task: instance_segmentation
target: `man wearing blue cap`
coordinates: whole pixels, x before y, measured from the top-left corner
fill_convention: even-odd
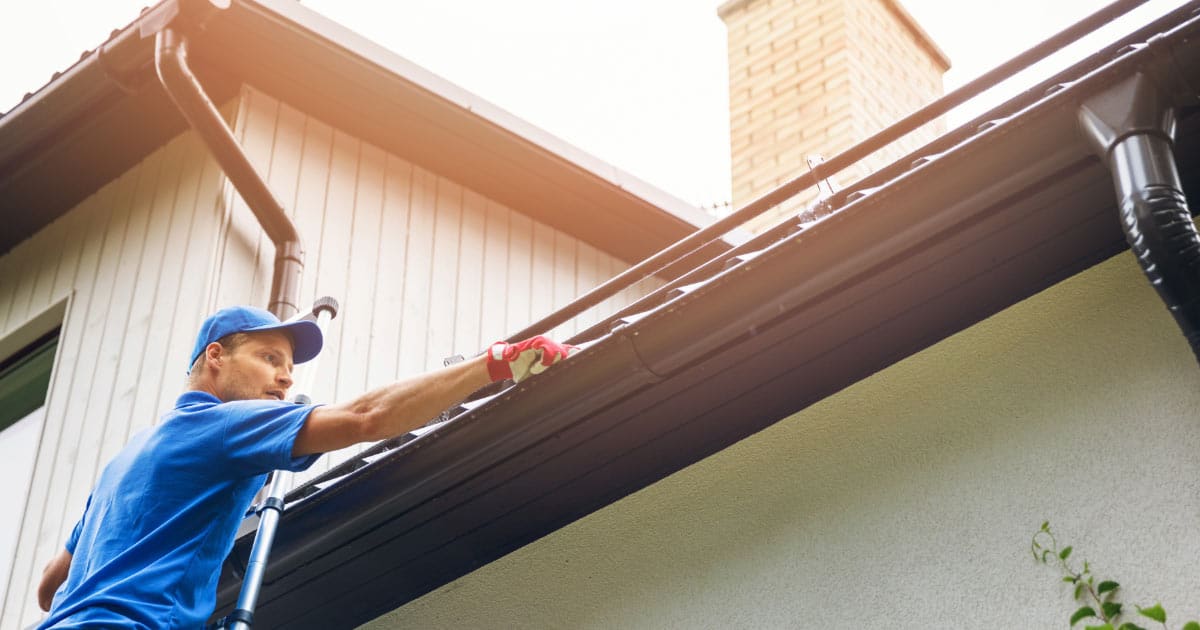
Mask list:
[[[348,402],[324,406],[285,403],[293,365],[315,358],[322,346],[322,334],[315,323],[303,320],[282,323],[268,311],[245,306],[222,309],[204,321],[192,353],[187,390],[157,425],[136,435],[104,469],[64,549],[46,567],[38,591],[39,605],[50,613],[41,628],[198,628],[215,608],[215,592],[222,562],[231,550],[239,523],[269,472],[276,469],[299,471],[307,468],[323,453],[361,442],[385,439],[410,431],[489,382],[537,374],[575,349],[538,336],[516,344],[498,342],[480,357],[370,391]]]

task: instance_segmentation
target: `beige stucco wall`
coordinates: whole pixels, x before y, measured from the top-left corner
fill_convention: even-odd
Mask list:
[[[1023,302],[752,437],[366,625],[370,628],[1065,628],[1074,606],[1058,574],[1031,561],[1029,537],[1045,518],[1101,576],[1122,582],[1128,603],[1162,601],[1172,620],[1200,617],[1200,371],[1169,317],[1126,253]]]

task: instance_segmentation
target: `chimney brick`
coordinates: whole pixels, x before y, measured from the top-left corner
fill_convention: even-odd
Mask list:
[[[733,206],[740,207],[808,170],[807,157],[816,154],[831,158],[942,95],[942,75],[949,67],[949,61],[896,0],[730,0],[718,9],[728,31]],[[833,177],[840,186],[851,183],[929,141],[944,131],[941,120],[922,128]],[[747,227],[759,231],[798,213],[818,195],[814,187],[752,221]]]

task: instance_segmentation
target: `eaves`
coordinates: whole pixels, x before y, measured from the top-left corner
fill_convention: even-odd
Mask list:
[[[1200,84],[1200,3],[1193,2],[897,164],[843,197],[844,204],[822,220],[781,231],[778,240],[731,260],[709,279],[676,289],[642,313],[630,314],[590,341],[586,351],[545,374],[483,401],[417,439],[368,452],[369,464],[338,469],[285,511],[257,613],[260,627],[316,628],[351,627],[378,616],[770,425],[1125,248],[1109,172],[1094,155],[1077,128],[1076,113],[1081,101],[1137,71],[1148,72],[1177,87]],[[1186,190],[1193,196],[1200,182],[1200,109],[1183,107],[1175,150]],[[219,595],[223,606],[231,602],[250,539],[241,538],[227,564]]]
[[[37,231],[186,128],[153,75],[153,34],[178,13],[204,14],[204,28],[191,36],[193,67],[218,104],[234,96],[242,83],[249,84],[346,131],[628,261],[637,262],[712,220],[702,211],[566,143],[291,0],[236,0],[223,10],[208,0],[163,0],[56,77],[0,118],[0,218],[7,228],[0,235],[0,255]]]

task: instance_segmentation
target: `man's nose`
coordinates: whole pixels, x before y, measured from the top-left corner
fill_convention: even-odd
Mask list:
[[[277,378],[278,383],[289,390],[293,383],[291,375],[291,371],[286,368],[282,368],[278,373]]]

